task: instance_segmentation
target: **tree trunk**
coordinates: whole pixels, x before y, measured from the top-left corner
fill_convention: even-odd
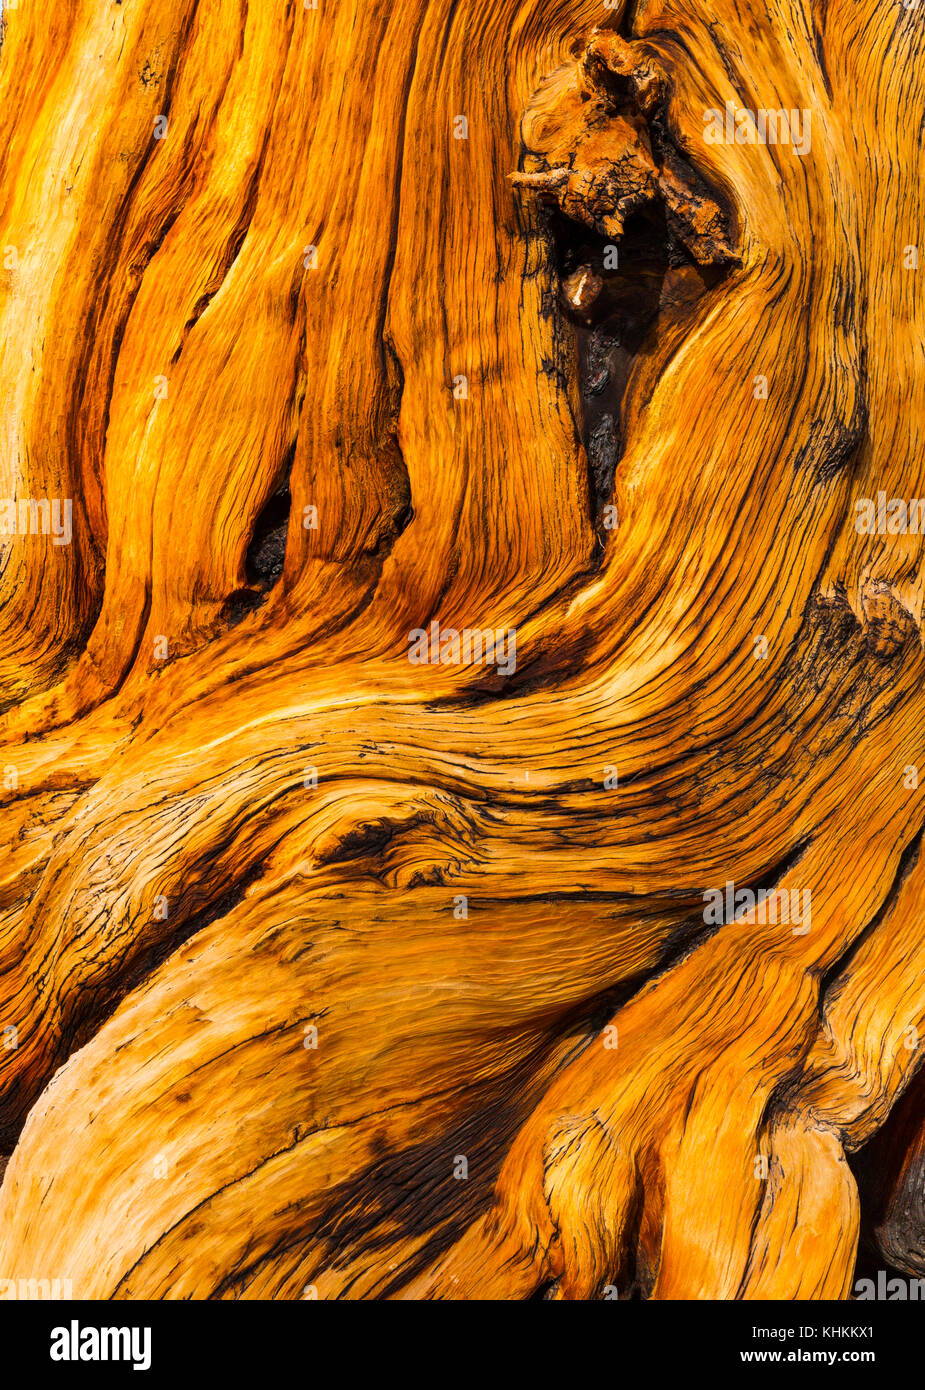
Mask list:
[[[647,1297],[657,1299],[845,1298],[868,1266],[925,1277],[925,1091],[915,1077],[925,1025],[923,598],[925,329],[919,273],[925,34],[921,12],[896,0],[493,0],[318,1],[70,0],[52,7],[7,3],[0,67],[0,369],[4,390],[0,678],[5,860],[0,905],[0,1276],[69,1277],[76,1298]]]

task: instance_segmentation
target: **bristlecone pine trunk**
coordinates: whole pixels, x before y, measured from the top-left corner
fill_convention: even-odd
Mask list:
[[[866,1269],[925,1276],[925,855],[925,696],[921,635],[925,468],[925,315],[921,285],[925,7],[894,0],[515,0],[68,0],[49,6],[7,0],[0,64],[2,898],[0,916],[0,1277],[66,1278],[81,1298],[847,1298]]]

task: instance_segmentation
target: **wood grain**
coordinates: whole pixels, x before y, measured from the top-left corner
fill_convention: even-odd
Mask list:
[[[894,0],[530,0],[320,0],[315,10],[293,0],[65,0],[48,10],[23,0],[5,13],[0,63],[0,487],[18,522],[0,541],[0,760],[4,786],[0,927],[0,1277],[69,1278],[76,1298],[501,1298],[807,1299],[851,1297],[861,1251],[891,1272],[923,1277],[925,926],[922,536],[908,526],[859,531],[858,500],[925,498],[925,312],[921,293],[923,14]],[[807,144],[707,140],[707,111],[801,112]],[[20,499],[71,502],[69,543],[18,526]],[[514,661],[465,660],[451,633],[515,633]],[[726,886],[788,894],[803,915],[782,922],[755,901],[726,911]],[[448,661],[409,661],[412,633],[450,632]]]

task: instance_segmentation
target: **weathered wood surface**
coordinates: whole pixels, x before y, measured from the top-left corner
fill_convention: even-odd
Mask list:
[[[606,1286],[655,1298],[847,1297],[860,1241],[905,1273],[925,1275],[925,1093],[912,1082],[925,1032],[925,826],[921,536],[907,528],[860,533],[857,500],[925,498],[925,313],[916,254],[922,229],[925,11],[890,0],[654,0],[611,11],[589,0],[405,0],[401,3],[71,0],[49,7],[8,8],[0,60],[0,466],[4,499],[72,499],[71,543],[15,530],[2,540],[0,987],[0,1277],[69,1277],[79,1298],[599,1296]],[[514,629],[516,667],[408,661],[410,631]],[[705,111],[809,112],[809,146],[708,141]],[[796,921],[710,920],[708,894],[727,885],[801,893]],[[884,1146],[882,1173],[858,1185],[847,1160],[871,1140]]]

